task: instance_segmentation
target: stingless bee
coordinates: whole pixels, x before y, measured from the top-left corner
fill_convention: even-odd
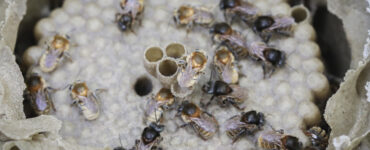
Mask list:
[[[203,111],[196,105],[187,101],[185,101],[179,106],[178,111],[178,113],[181,113],[181,118],[186,123],[180,127],[186,127],[184,126],[190,125],[194,130],[203,140],[207,140],[211,138],[218,130],[219,126],[217,121],[214,117],[214,116],[208,113]]]
[[[49,114],[51,107],[55,112],[56,110],[53,103],[53,102],[51,98],[50,93],[53,89],[49,87],[47,87],[45,81],[42,77],[37,74],[33,74],[28,78],[27,83],[27,89],[25,94],[27,98],[31,101],[31,105],[33,109],[38,115],[42,115]]]
[[[141,25],[141,14],[143,13],[144,9],[144,0],[121,0],[120,5],[122,9],[122,13],[117,13],[116,16],[116,21],[119,29],[123,32],[129,29],[132,31],[132,26],[137,20]]]
[[[291,35],[293,25],[295,22],[294,18],[293,18],[289,16],[260,16],[254,21],[253,26],[253,30],[257,33],[258,33],[261,38],[267,43],[270,39],[274,33],[280,34],[281,35],[290,36],[290,33]]]
[[[213,14],[207,8],[203,7],[195,7],[184,5],[182,6],[181,6],[176,10],[174,11],[173,18],[176,25],[181,26],[186,26],[187,31],[189,31],[195,25],[207,26],[207,27],[213,22],[214,18]]]
[[[235,65],[235,59],[233,55],[228,49],[226,46],[220,46],[216,53],[214,57],[214,64],[216,68],[220,75],[220,78],[225,82],[229,84],[235,84],[237,83],[239,78],[239,74],[237,69]]]
[[[250,47],[250,54],[252,54],[252,57],[257,58],[255,59],[261,60],[263,61],[262,68],[263,66],[264,78],[269,77],[270,77],[275,70],[275,68],[279,68],[284,66],[285,65],[286,57],[284,52],[280,50],[278,50],[274,48],[268,47],[265,43],[261,42],[253,42]]]
[[[317,126],[313,126],[315,127],[312,127],[308,130],[304,132],[305,134],[309,139],[311,143],[311,148],[317,150],[325,150],[328,145],[328,138],[329,138],[325,130]]]
[[[144,128],[144,129],[142,133],[140,141],[139,139],[135,141],[135,146],[130,150],[161,150],[162,148],[158,146],[163,139],[160,134],[164,129],[164,127],[163,125],[159,125],[155,123],[151,123],[148,127]]]
[[[224,15],[225,19],[228,23],[231,23],[232,22],[234,18],[238,17],[244,21],[248,21],[248,22],[256,17],[258,11],[256,7],[252,4],[248,2],[241,0],[220,0],[219,6],[222,11],[224,11]]]
[[[302,149],[302,144],[297,137],[296,137],[289,135],[285,135],[282,129],[281,131],[271,131],[265,132],[260,135],[258,139],[258,145],[259,147],[264,149],[279,150],[298,150]]]
[[[173,104],[175,100],[175,98],[172,94],[170,90],[165,88],[163,88],[159,90],[157,94],[150,99],[147,104],[146,115],[146,121],[149,122],[161,122],[163,115],[164,110],[168,110]]]
[[[213,41],[221,44],[227,46],[229,50],[233,53],[234,56],[237,60],[240,56],[242,58],[247,56],[248,55],[248,51],[247,42],[242,36],[239,32],[233,30],[229,24],[223,22],[221,23],[216,23],[211,27],[210,32],[212,35],[212,39]]]
[[[97,118],[100,114],[100,110],[99,101],[100,101],[96,93],[104,89],[97,89],[93,92],[91,92],[85,82],[77,81],[70,86],[71,96],[73,100],[73,105],[77,105],[80,109],[81,110],[84,117],[88,120],[93,120]]]
[[[255,133],[256,131],[260,130],[262,126],[263,126],[265,121],[264,116],[261,112],[257,113],[257,112],[253,110],[245,113],[244,112],[240,115],[236,115],[232,117],[225,122],[225,126],[227,135],[232,139],[234,144],[240,137],[241,137],[245,135],[251,135]]]
[[[70,44],[69,37],[65,35],[66,36],[59,35],[55,35],[47,44],[47,49],[42,55],[40,58],[39,62],[40,68],[43,72],[51,72],[55,70],[59,64],[61,60],[65,55],[70,61],[71,59],[71,58],[67,51],[70,49]]]
[[[195,50],[197,51],[191,53],[186,59],[186,62],[182,64],[180,64],[181,68],[181,70],[178,75],[177,78],[178,83],[180,87],[185,88],[191,88],[198,80],[201,74],[203,74],[203,72],[206,67],[207,61],[207,57],[206,53],[202,50]]]

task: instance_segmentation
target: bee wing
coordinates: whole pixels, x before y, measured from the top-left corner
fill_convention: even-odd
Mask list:
[[[81,100],[86,108],[93,113],[94,113],[94,114],[99,112],[100,110],[99,111],[98,99],[94,96],[90,94],[88,97],[81,96],[77,96],[79,97],[79,100]]]
[[[232,43],[236,45],[241,47],[245,47],[245,43],[246,43],[245,39],[238,33],[237,32],[231,35],[223,35],[219,36],[222,38],[220,39],[227,40]]]
[[[45,66],[47,68],[51,68],[55,66],[56,65],[59,58],[59,56],[58,51],[54,50],[49,50],[45,52],[44,55],[46,56],[42,56],[45,58],[43,59],[42,59],[41,63],[42,63],[41,65]]]
[[[260,136],[264,141],[268,141],[268,142],[278,146],[281,147],[282,147],[282,143],[280,139],[281,139],[281,135],[276,133],[277,132],[271,131],[269,132],[265,132],[260,135]]]
[[[263,56],[263,52],[267,47],[267,45],[265,43],[261,42],[255,42],[251,43],[248,49],[250,52],[252,54],[258,58],[263,60],[264,61],[265,61],[264,54]]]
[[[194,76],[196,75],[196,71],[193,69],[192,68],[191,63],[190,63],[186,66],[185,70],[178,75],[178,83],[180,87],[187,87],[191,86],[194,81]]]
[[[229,86],[233,89],[233,92],[230,94],[229,95],[233,97],[239,98],[240,99],[244,99],[244,100],[248,98],[248,90],[246,88],[242,87],[241,87],[237,85],[232,84],[232,85]]]
[[[258,11],[256,7],[252,4],[248,2],[243,2],[242,5],[235,8],[235,11],[241,12],[245,15],[255,15],[257,12]]]
[[[269,30],[273,30],[275,29],[287,27],[295,23],[294,19],[291,17],[276,17],[278,18],[274,18],[275,23],[270,27],[269,26]]]
[[[38,91],[35,95],[31,94],[34,96],[32,96],[34,99],[33,98],[34,102],[35,105],[39,111],[45,111],[43,110],[47,109],[48,105],[45,93],[41,90],[42,91]]]
[[[208,132],[210,132],[215,133],[218,129],[218,123],[216,119],[211,115],[207,113],[202,113],[200,118],[190,118],[191,120],[201,128]]]
[[[158,104],[154,98],[150,98],[147,103],[146,112],[147,115],[149,115],[153,113],[158,107]]]
[[[232,64],[231,63],[221,66],[220,71],[221,69],[221,75],[223,79],[224,82],[225,80],[225,82],[230,84],[231,83],[232,83],[234,78],[235,78],[234,68]]]
[[[223,125],[223,129],[227,130],[225,131],[229,130],[233,130],[245,125],[246,124],[240,121],[241,116],[240,115],[236,115],[232,117],[227,120]]]

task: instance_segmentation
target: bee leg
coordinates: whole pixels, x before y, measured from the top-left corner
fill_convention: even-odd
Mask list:
[[[265,32],[263,36],[262,37],[264,42],[267,43],[268,43],[271,37],[272,37],[272,33],[270,32]]]
[[[233,144],[241,138],[239,137],[241,137],[245,134],[245,130],[241,131],[243,132],[239,132],[233,140],[232,143]]]
[[[262,67],[263,69],[264,79],[271,77],[272,74],[275,70],[276,69],[272,66],[273,65],[267,62],[263,62]]]
[[[70,53],[66,52],[63,52],[63,55],[66,56],[64,57],[68,59],[68,61],[73,62],[72,55],[71,57]]]
[[[50,96],[50,92],[51,90],[55,91],[55,89],[50,88],[52,87],[48,87],[44,89],[45,95],[47,100],[49,104],[56,113],[56,110],[52,100]]]
[[[216,96],[214,94],[209,101],[205,104],[204,105],[205,109],[206,108],[210,105],[212,101]]]

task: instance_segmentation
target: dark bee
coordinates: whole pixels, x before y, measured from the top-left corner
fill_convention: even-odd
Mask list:
[[[283,51],[268,47],[265,43],[261,42],[254,42],[251,44],[250,53],[251,55],[258,60],[262,60],[263,62],[262,66],[263,64],[264,77],[270,77],[271,75],[275,70],[275,68],[279,68],[284,66],[286,58],[285,54]]]
[[[42,55],[40,58],[39,62],[40,68],[43,72],[51,72],[55,70],[60,63],[61,59],[65,56],[71,60],[69,53],[68,55],[68,51],[70,48],[70,42],[68,36],[56,35],[47,43],[47,49]]]
[[[207,140],[211,138],[218,130],[219,126],[217,121],[214,117],[214,116],[206,112],[204,112],[196,105],[187,101],[185,101],[179,106],[178,111],[178,113],[181,113],[181,118],[186,123],[180,127],[186,127],[184,126],[190,125],[194,130],[203,140]]]
[[[56,111],[54,105],[50,96],[51,88],[46,86],[45,80],[40,76],[36,74],[33,74],[28,78],[27,83],[26,97],[31,101],[31,105],[33,109],[38,115],[42,115],[49,114],[51,108],[55,111]]]
[[[243,88],[237,85],[230,85],[223,81],[219,80],[215,81],[210,81],[205,84],[202,88],[203,92],[210,94],[212,94],[212,96],[210,100],[206,105],[207,106],[211,103],[214,98],[217,98],[221,100],[222,106],[224,106],[230,104],[234,106],[236,108],[240,110],[241,110],[245,109],[239,106],[239,105],[243,103],[245,99],[247,99],[246,89]]]
[[[139,21],[140,24],[141,22],[141,15],[144,10],[144,0],[122,0],[120,4],[121,7],[123,12],[121,13],[117,13],[116,16],[116,21],[119,29],[124,32],[124,31],[131,30],[132,32],[132,27],[135,23],[135,21]]]
[[[82,113],[87,120],[92,120],[96,119],[100,115],[100,111],[99,100],[98,96],[96,95],[97,91],[101,90],[103,89],[98,89],[93,92],[90,91],[85,82],[81,82],[79,81],[74,83],[70,86],[71,96],[73,100],[73,104],[78,106],[82,112]]]
[[[302,144],[297,137],[296,137],[289,135],[285,135],[282,130],[280,131],[273,131],[265,132],[260,135],[258,139],[258,145],[259,147],[264,149],[279,150],[298,150],[302,149]]]
[[[182,5],[184,6],[180,6],[177,10],[175,10],[173,17],[176,24],[179,25],[186,26],[187,30],[189,30],[196,24],[204,26],[208,26],[209,25],[213,22],[214,18],[213,14],[206,8],[204,7],[196,7],[188,6]]]
[[[326,135],[326,131],[321,128],[317,126],[313,126],[315,127],[312,127],[308,130],[304,132],[307,137],[308,135],[308,137],[311,142],[311,146],[308,147],[311,147],[312,149],[319,150],[325,150],[328,145],[328,138],[329,138],[327,134]]]
[[[259,16],[254,22],[253,26],[253,30],[258,33],[263,40],[267,43],[273,34],[275,33],[288,36],[291,34],[292,26],[295,22],[294,18],[286,16],[273,16],[275,17],[269,16]]]
[[[244,21],[248,21],[248,22],[254,18],[257,14],[257,8],[250,3],[242,0],[220,0],[220,1],[219,5],[220,9],[224,11],[224,16],[228,23],[230,23],[234,20],[233,19],[237,17],[243,20]]]
[[[248,51],[247,42],[241,35],[239,32],[235,31],[231,28],[231,26],[226,23],[216,23],[211,27],[210,32],[212,35],[212,39],[213,41],[226,46],[233,54],[236,59],[238,59],[240,57],[242,58],[248,55]]]
[[[159,150],[163,149],[159,147],[159,144],[162,140],[163,139],[160,134],[164,129],[164,127],[163,125],[159,125],[155,123],[151,123],[148,127],[144,128],[140,140],[139,139],[135,141],[135,146],[130,150]]]
[[[260,130],[262,126],[263,126],[265,121],[264,119],[264,115],[261,113],[259,112],[258,114],[255,110],[244,113],[240,114],[242,115],[237,115],[232,117],[225,122],[225,126],[227,135],[231,138],[233,139],[233,143],[235,142],[241,137],[245,135],[251,135],[255,133],[256,131]]]
[[[161,122],[163,115],[164,110],[166,110],[170,109],[170,108],[174,102],[175,97],[174,97],[169,89],[163,88],[159,90],[158,93],[149,100],[148,103],[146,111],[146,122]]]

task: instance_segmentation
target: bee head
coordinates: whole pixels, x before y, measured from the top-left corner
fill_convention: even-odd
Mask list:
[[[220,23],[217,23],[212,26],[210,30],[210,33],[215,34],[227,35],[232,33],[232,30],[231,26],[224,22]]]
[[[154,127],[148,126],[150,127],[146,127],[142,133],[142,136],[141,137],[144,144],[146,145],[152,142],[158,137],[160,136],[160,133],[153,128]]]
[[[59,35],[55,35],[51,44],[52,44],[52,46],[55,50],[59,50],[63,51],[68,49],[69,47],[69,41],[66,37]]]
[[[288,135],[284,137],[283,142],[284,145],[287,150],[300,150],[302,148],[302,144],[303,143],[299,142],[298,138],[293,136]]]
[[[117,21],[118,27],[120,30],[124,32],[125,31],[128,29],[130,29],[132,24],[133,19],[131,14],[129,13],[127,14],[121,14],[118,19]]]
[[[219,4],[220,9],[223,10],[230,8],[233,8],[240,5],[240,1],[238,0],[221,0]]]
[[[263,51],[265,59],[274,65],[275,66],[280,67],[284,65],[285,61],[285,53],[279,50],[274,49],[270,48],[271,49],[267,49]]]
[[[274,20],[272,17],[268,16],[261,16],[257,18],[254,23],[253,29],[256,31],[261,32],[263,30],[268,28],[273,25],[275,21]]]
[[[186,115],[191,116],[197,112],[197,106],[194,104],[187,101],[184,101],[180,106],[178,109],[178,112],[180,112]]]
[[[88,88],[86,84],[87,83],[81,82],[80,83],[76,83],[73,85],[72,92],[76,94],[77,95],[81,96],[85,96],[86,97],[88,92]]]
[[[31,75],[27,82],[27,85],[30,91],[36,91],[41,88],[43,84],[42,77],[36,74],[32,74],[34,75]]]
[[[203,85],[202,90],[203,92],[211,94],[213,93],[213,91],[212,84],[213,86],[212,81],[210,81],[208,82],[207,83]]]
[[[152,122],[149,126],[159,133],[163,131],[164,129],[164,125],[160,125],[154,122]]]

